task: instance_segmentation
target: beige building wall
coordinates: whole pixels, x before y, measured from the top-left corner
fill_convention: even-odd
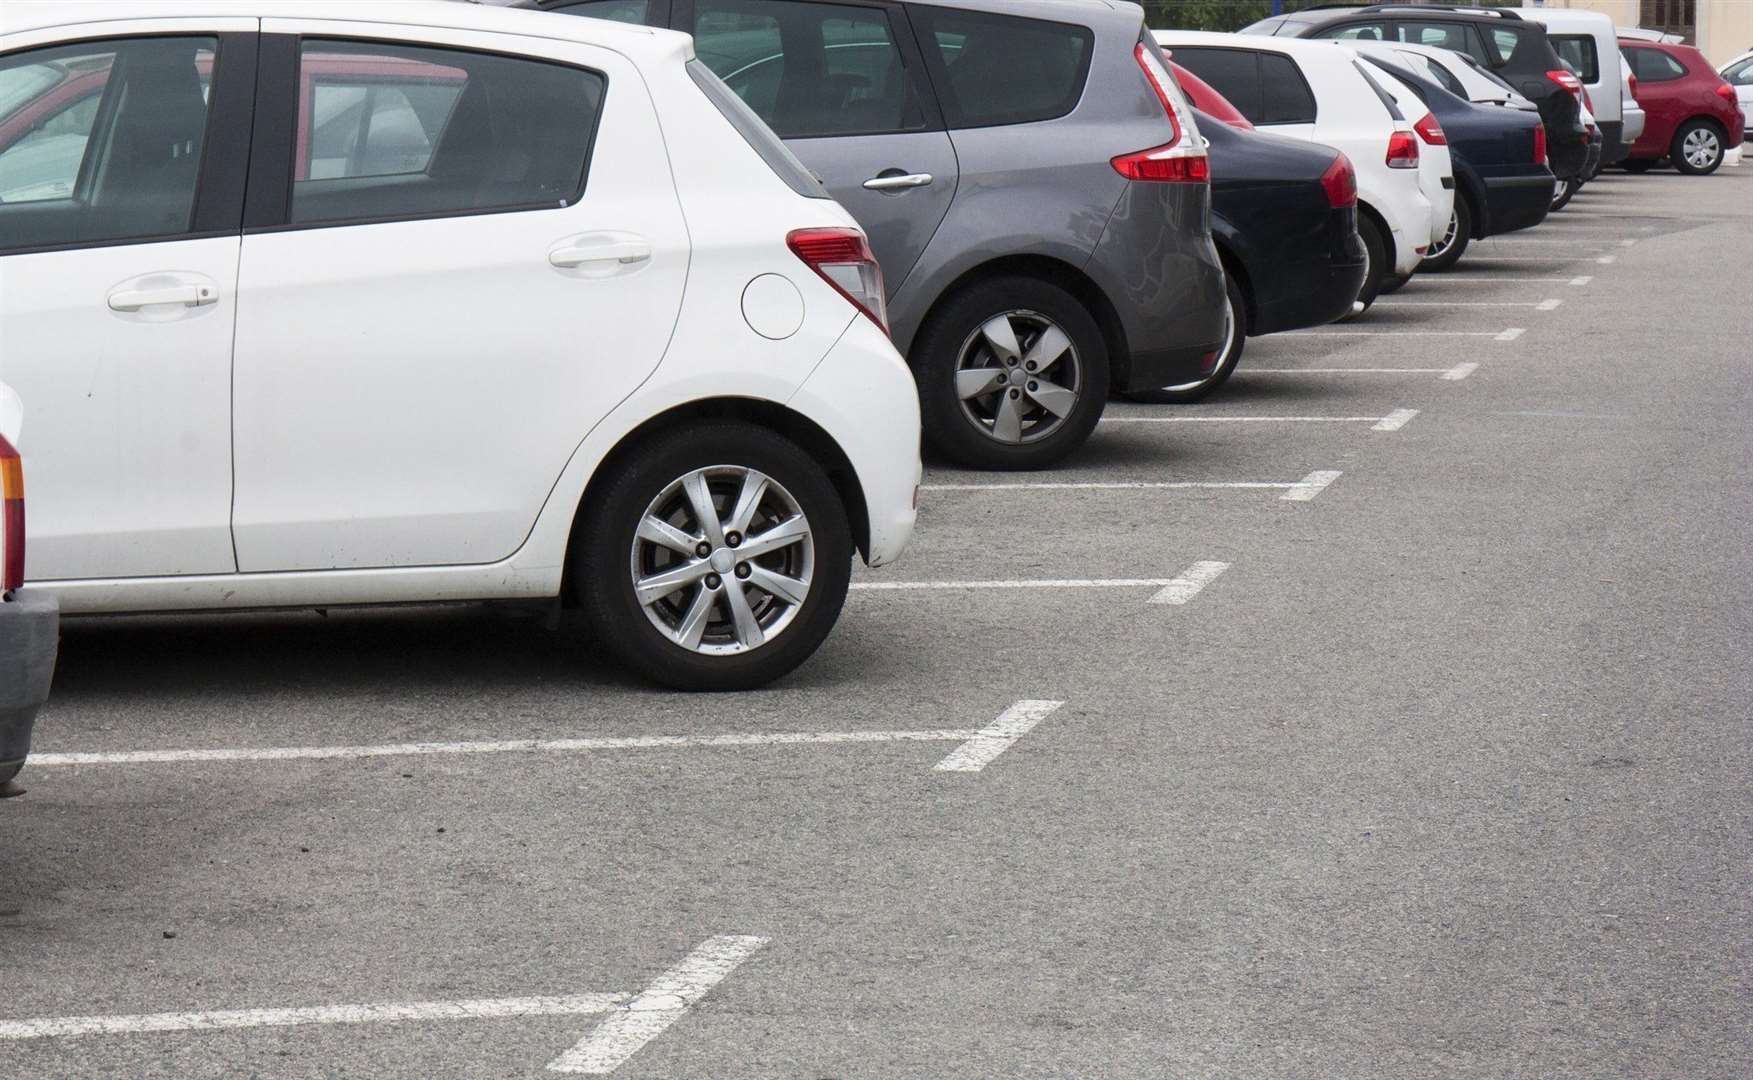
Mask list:
[[[1719,66],[1739,53],[1753,48],[1753,0],[1696,0],[1696,44],[1714,64]],[[1641,0],[1546,0],[1545,8],[1571,8],[1601,12],[1612,18],[1616,26],[1639,26]]]

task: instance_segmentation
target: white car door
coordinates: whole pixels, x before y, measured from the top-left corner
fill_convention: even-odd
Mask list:
[[[611,50],[560,41],[312,20],[266,19],[263,24],[263,66],[287,73],[274,94],[285,114],[265,123],[293,137],[277,207],[252,203],[246,214],[235,372],[237,493],[232,528],[244,572],[477,564],[503,560],[520,547],[571,454],[588,431],[656,369],[676,321],[687,269],[688,240],[653,107],[636,67]]]
[[[66,31],[36,31],[0,38],[0,85],[20,92],[0,94],[0,376],[31,404],[32,422],[23,452],[30,476],[30,574],[34,581],[226,573],[236,571],[231,542],[230,369],[242,194],[257,19],[130,20],[82,30],[83,40],[68,40]]]

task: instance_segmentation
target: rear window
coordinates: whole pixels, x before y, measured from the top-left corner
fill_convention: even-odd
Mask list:
[[[972,128],[1052,120],[1070,113],[1081,99],[1090,66],[1095,36],[1086,26],[919,5],[909,9],[934,77],[949,127]]]
[[[1377,80],[1367,69],[1361,60],[1353,60],[1354,66],[1387,110],[1394,121],[1404,121],[1405,117],[1399,109],[1395,99]]]
[[[1172,49],[1172,60],[1187,68],[1226,99],[1248,120],[1255,123],[1262,123],[1262,112],[1258,54],[1250,50],[1177,46]]]
[[[731,124],[768,165],[794,192],[805,197],[827,199],[831,197],[818,178],[806,168],[765,123],[701,61],[695,60],[686,64],[689,75]]]
[[[1315,99],[1295,62],[1287,56],[1265,52],[1259,56],[1261,81],[1263,124],[1296,124],[1313,123],[1317,117]]]
[[[1466,100],[1469,96],[1464,86],[1456,76],[1441,64],[1427,56],[1415,53],[1403,52],[1401,54],[1416,72],[1433,81],[1451,93]]]
[[[1550,34],[1549,39],[1560,58],[1574,68],[1583,82],[1593,84],[1600,82],[1600,67],[1596,43],[1593,37],[1588,35],[1568,35]]]
[[[1524,52],[1533,52],[1537,47],[1531,44],[1536,34],[1531,30],[1522,28],[1494,27],[1489,30],[1491,43],[1497,54],[1497,66],[1501,67],[1522,56]]]
[[[1687,75],[1685,67],[1665,52],[1656,48],[1634,47],[1623,50],[1631,63],[1634,75],[1642,82],[1651,83],[1676,80]]]

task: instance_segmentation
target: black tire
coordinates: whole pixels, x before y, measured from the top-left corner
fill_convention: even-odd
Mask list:
[[[1008,276],[980,281],[946,300],[930,315],[911,348],[926,438],[944,456],[964,467],[999,470],[1041,469],[1055,465],[1083,444],[1099,421],[1110,389],[1110,360],[1106,343],[1093,315],[1066,290],[1036,277]],[[1069,341],[1070,350],[1046,361],[1050,365],[1070,359],[1077,367],[1077,387],[1071,406],[1061,417],[1023,394],[1036,383],[1026,380],[970,399],[966,410],[956,386],[964,355],[990,360],[994,369],[1006,362],[980,340],[983,326],[1002,316],[1014,316],[1013,327],[1037,319],[1058,327]],[[1029,415],[1039,417],[1017,442],[1001,441],[994,433],[999,411],[1007,394]],[[1026,355],[1030,342],[1046,335],[1044,331],[1028,340],[1019,330],[1016,345]],[[990,426],[976,416],[989,408],[993,415]],[[1060,385],[1069,377],[1053,368]]]
[[[1389,275],[1384,278],[1378,295],[1393,295],[1411,281],[1411,275]]]
[[[1551,211],[1561,210],[1569,203],[1581,186],[1581,182],[1574,177],[1565,180],[1555,190],[1555,194],[1551,204]]]
[[[1383,284],[1392,268],[1388,251],[1388,242],[1381,229],[1371,217],[1360,213],[1358,220],[1358,231],[1366,250],[1366,274],[1357,299],[1367,308],[1381,292]]]
[[[1226,290],[1229,312],[1228,335],[1220,349],[1216,367],[1212,374],[1196,382],[1154,390],[1129,393],[1124,396],[1134,401],[1157,404],[1176,404],[1197,402],[1208,396],[1225,382],[1234,371],[1244,351],[1248,330],[1246,299],[1234,275],[1226,273]]]
[[[1626,171],[1633,174],[1642,174],[1651,171],[1658,163],[1656,159],[1636,158],[1622,161],[1622,168]]]
[[[1425,258],[1420,265],[1420,272],[1442,272],[1453,268],[1459,261],[1469,246],[1473,224],[1473,214],[1468,198],[1459,195],[1455,200],[1450,226],[1453,231],[1452,238],[1445,236],[1449,241],[1448,246]]]
[[[1691,120],[1681,126],[1676,132],[1670,145],[1670,159],[1677,170],[1683,174],[1698,176],[1713,174],[1721,165],[1729,147],[1723,128],[1707,120]],[[1687,144],[1695,138],[1699,143],[1698,151],[1695,155]]]
[[[573,550],[571,570],[577,596],[598,643],[645,679],[680,690],[731,691],[758,688],[789,673],[813,654],[831,631],[842,609],[849,584],[853,544],[845,508],[821,465],[796,444],[765,428],[737,421],[708,421],[661,433],[623,457],[606,487],[583,508],[583,529]],[[696,470],[725,465],[758,470],[790,495],[806,520],[814,549],[808,592],[776,636],[741,652],[712,655],[683,646],[660,631],[639,601],[634,587],[636,534],[649,506],[670,486]],[[727,595],[707,602],[711,618],[706,645],[728,633],[736,641]],[[769,594],[757,619],[780,618],[790,606]],[[712,488],[713,500],[727,512],[735,503],[737,490]],[[721,594],[734,584],[719,578]],[[761,533],[752,530],[744,542],[756,540]],[[689,588],[706,589],[710,580]]]

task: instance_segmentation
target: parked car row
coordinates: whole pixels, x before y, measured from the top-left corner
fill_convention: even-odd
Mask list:
[[[53,636],[54,609],[83,614],[518,599],[578,608],[599,646],[648,679],[695,690],[757,687],[794,669],[826,639],[844,604],[854,552],[876,567],[896,559],[914,530],[922,439],[949,463],[976,469],[1041,469],[1065,460],[1091,435],[1111,394],[1167,404],[1208,396],[1235,370],[1248,337],[1354,317],[1416,273],[1455,265],[1472,239],[1536,225],[1592,168],[1584,83],[1618,91],[1617,54],[1592,37],[1571,72],[1536,20],[1457,9],[1323,8],[1226,36],[1149,31],[1138,6],[1026,0],[525,0],[524,10],[447,3],[351,5],[345,20],[312,0],[66,4],[24,0],[0,6],[0,444],[7,505],[0,667],[8,686],[44,687],[52,660],[13,642]],[[22,759],[35,689],[0,699],[1,783]],[[29,469],[32,527],[26,564],[21,476]]]

